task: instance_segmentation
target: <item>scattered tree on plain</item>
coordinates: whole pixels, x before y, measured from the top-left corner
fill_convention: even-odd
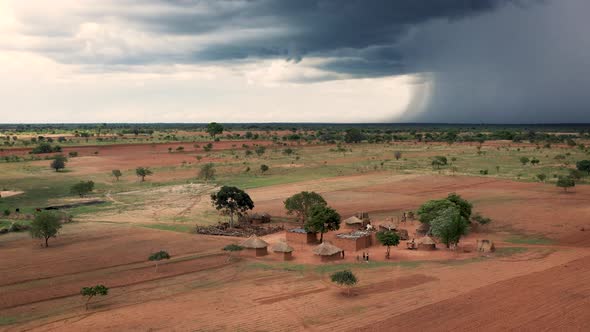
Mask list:
[[[255,148],[255,152],[259,158],[260,157],[266,152],[266,148],[263,146],[259,146]]]
[[[327,206],[323,205],[315,205],[310,209],[309,218],[304,225],[305,231],[311,232],[320,233],[320,243],[323,243],[323,234],[329,231],[339,230],[340,226],[341,218],[339,214],[333,209]]]
[[[62,155],[56,155],[53,159],[50,165],[51,168],[55,169],[56,173],[57,172],[60,170],[65,168],[66,164],[67,160],[68,161],[66,157]]]
[[[153,173],[149,168],[145,167],[139,167],[137,168],[136,169],[136,174],[140,179],[141,182],[144,182],[146,177],[153,174]]]
[[[222,125],[215,122],[210,122],[212,123],[209,123],[206,130],[208,134],[212,137],[214,137],[219,134],[222,134],[224,129],[224,128]]]
[[[527,164],[528,162],[529,164],[530,159],[528,157],[522,156],[524,157],[520,157],[519,161],[520,159],[520,161],[523,166]]]
[[[557,181],[556,186],[563,188],[565,192],[567,192],[569,188],[574,187],[575,185],[575,181],[572,177],[568,176],[559,176]]]
[[[150,255],[148,259],[150,261],[154,261],[155,263],[155,272],[159,271],[158,270],[158,266],[160,261],[165,259],[168,260],[171,258],[171,257],[167,251],[162,250],[160,251],[159,251]]]
[[[211,195],[212,205],[218,210],[229,216],[230,227],[233,227],[234,219],[234,214],[239,216],[247,211],[254,209],[254,204],[249,195],[239,188],[231,186],[224,186],[216,193]]]
[[[112,170],[112,176],[116,178],[116,181],[119,181],[119,179],[122,175],[122,172],[118,169],[114,169],[116,170]]]
[[[214,164],[212,163],[208,163],[201,166],[198,177],[208,183],[209,180],[213,180],[215,177],[215,171]]]
[[[260,170],[262,174],[263,174],[269,170],[269,166],[268,166],[264,164],[263,163],[260,167]]]
[[[583,172],[586,172],[589,176],[590,174],[590,160],[581,160],[583,161],[579,161],[576,163],[576,167],[579,171]]]
[[[92,181],[80,181],[79,183],[75,184],[70,188],[70,192],[73,194],[80,195],[78,196],[83,197],[94,190],[94,182]]]
[[[440,167],[445,166],[448,164],[448,161],[446,157],[444,156],[435,156],[431,163],[434,169],[440,169]]]
[[[398,160],[402,157],[402,152],[400,151],[395,151],[394,153],[394,157],[397,161]]]
[[[62,226],[60,221],[60,217],[56,214],[52,212],[47,211],[43,211],[36,214],[35,217],[31,223],[29,230],[32,237],[37,238],[44,239],[45,247],[48,247],[48,240],[52,237],[56,237],[58,233]]]
[[[104,296],[108,295],[109,289],[109,288],[103,285],[99,284],[99,285],[88,287],[83,287],[80,292],[83,297],[87,297],[87,299],[85,303],[85,309],[88,310],[88,306],[91,299],[96,296]]]
[[[303,191],[288,198],[284,201],[284,205],[286,210],[289,215],[295,214],[297,219],[304,224],[308,220],[310,213],[311,208],[317,205],[323,206],[327,206],[327,203],[323,197],[318,193],[312,192]]]
[[[390,247],[392,246],[396,246],[400,243],[400,239],[398,234],[396,232],[392,231],[381,231],[376,234],[377,238],[378,241],[383,245],[387,247],[386,254],[386,259],[390,259]]]
[[[336,272],[331,275],[331,281],[338,284],[338,285],[347,287],[347,295],[350,296],[350,292],[352,287],[357,284],[358,280],[354,274],[349,270],[344,270],[342,271]]]
[[[546,178],[546,175],[544,174],[537,174],[536,177],[540,182],[545,182]]]
[[[363,141],[364,140],[364,136],[360,129],[356,128],[351,128],[353,129],[348,129],[345,134],[344,139],[346,143],[359,143]]]

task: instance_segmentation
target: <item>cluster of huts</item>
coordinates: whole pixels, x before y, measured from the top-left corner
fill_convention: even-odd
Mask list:
[[[269,249],[273,254],[281,255],[283,260],[292,260],[294,248],[287,243],[302,245],[315,245],[311,251],[319,257],[320,261],[324,262],[343,259],[345,251],[357,252],[379,244],[376,237],[376,231],[381,230],[395,231],[400,236],[400,240],[406,241],[407,249],[428,251],[436,250],[436,242],[419,227],[415,232],[418,239],[410,238],[407,230],[398,228],[395,224],[391,223],[380,224],[377,230],[372,227],[367,213],[360,213],[343,221],[343,227],[347,232],[336,234],[330,243],[326,241],[318,244],[317,233],[307,232],[303,227],[286,230],[286,241],[282,240],[272,245],[254,235],[245,240],[241,245],[255,256],[264,256],[269,254]],[[477,252],[493,252],[495,248],[493,242],[486,240],[477,241]]]

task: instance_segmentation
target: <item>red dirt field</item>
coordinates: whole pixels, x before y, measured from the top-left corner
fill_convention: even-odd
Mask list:
[[[243,252],[238,260],[229,262],[221,250],[227,243],[237,243],[243,239],[205,236],[147,229],[131,225],[90,222],[68,224],[46,250],[25,234],[7,234],[0,239],[0,331],[136,331],[159,330],[192,331],[383,331],[407,329],[419,331],[446,331],[551,330],[590,331],[590,231],[589,219],[590,187],[578,186],[573,194],[563,194],[553,186],[536,183],[520,183],[490,178],[366,174],[253,189],[249,191],[259,210],[283,215],[282,200],[298,190],[317,190],[345,217],[361,210],[374,214],[377,223],[417,206],[428,199],[444,197],[453,190],[473,202],[476,210],[493,219],[493,224],[481,233],[474,233],[463,239],[461,243],[474,243],[477,238],[492,238],[499,248],[495,254],[463,253],[443,249],[433,252],[404,250],[402,244],[392,250],[392,259],[384,263],[385,248],[376,246],[370,248],[373,265],[355,261],[355,253],[347,253],[345,260],[321,265],[305,245],[295,245],[294,262],[282,263],[276,253],[257,259]],[[351,267],[360,280],[350,296],[329,281],[330,272]],[[112,287],[107,297],[94,299],[88,311],[84,310],[79,288],[101,283]],[[511,236],[528,234],[550,237],[558,242],[544,244],[510,243]],[[168,250],[173,257],[155,272],[153,264],[147,261],[148,254],[161,249]],[[272,244],[284,237],[284,232],[263,237]],[[403,227],[411,230],[417,223],[406,223]]]

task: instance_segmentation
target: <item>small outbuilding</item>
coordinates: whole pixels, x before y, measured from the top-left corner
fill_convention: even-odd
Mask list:
[[[312,250],[314,254],[320,256],[322,262],[326,262],[330,261],[339,260],[344,258],[344,250],[331,244],[327,242],[323,242]]]
[[[477,251],[480,252],[487,253],[496,251],[495,250],[495,246],[493,242],[493,241],[485,239],[483,240],[477,240]]]
[[[283,256],[283,260],[287,261],[292,259],[292,252],[295,250],[285,242],[281,241],[272,246],[271,250],[276,253],[282,254]]]
[[[436,248],[436,244],[434,240],[430,237],[428,236],[426,236],[418,240],[418,243],[417,248],[420,250],[435,250]]]
[[[286,231],[286,236],[287,242],[293,243],[304,244],[317,244],[318,240],[317,239],[317,233],[313,232],[308,232],[303,228],[293,228],[295,229],[290,229]]]
[[[268,254],[267,247],[268,247],[268,243],[254,235],[252,235],[241,244],[241,246],[245,248],[248,251],[253,252],[255,256],[264,256]]]
[[[380,224],[379,226],[379,230],[382,231],[395,231],[397,230],[397,226],[395,224],[391,223],[386,223],[384,224]]]

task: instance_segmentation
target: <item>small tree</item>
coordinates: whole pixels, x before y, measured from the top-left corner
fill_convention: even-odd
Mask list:
[[[357,284],[358,280],[354,274],[349,270],[344,270],[342,271],[336,272],[331,275],[331,281],[338,284],[338,285],[347,287],[347,295],[350,296],[350,292],[352,287]]]
[[[386,255],[386,259],[390,259],[390,247],[392,246],[396,246],[400,243],[400,239],[397,233],[393,231],[381,231],[376,234],[377,238],[378,241],[383,245],[387,247]]]
[[[265,165],[267,164],[263,164],[260,166],[260,170],[262,174],[263,174],[269,170],[269,166]]]
[[[310,210],[309,218],[305,224],[304,227],[306,231],[311,232],[320,233],[320,242],[323,243],[323,234],[329,231],[338,230],[340,227],[341,218],[339,214],[333,209],[327,206],[321,205],[314,205]]]
[[[471,220],[483,226],[488,224],[491,223],[492,220],[491,219],[487,217],[483,217],[481,214],[477,213],[472,217],[472,219]]]
[[[566,193],[568,189],[575,186],[575,181],[572,177],[568,176],[560,176],[557,181],[556,186],[563,188]]]
[[[231,244],[226,246],[222,249],[227,252],[228,252],[228,256],[227,261],[228,263],[232,258],[232,254],[235,252],[239,252],[243,250],[245,248],[243,247],[235,244]]]
[[[112,170],[112,176],[116,178],[116,181],[119,181],[119,179],[122,175],[122,172],[118,169],[114,169],[116,170]]]
[[[581,160],[583,161],[579,161],[576,163],[576,167],[579,171],[583,172],[586,172],[589,176],[590,174],[590,160]]]
[[[208,134],[212,137],[214,137],[219,134],[222,134],[224,129],[224,128],[222,125],[215,122],[210,122],[212,123],[209,123],[206,130]]]
[[[42,211],[36,215],[31,224],[29,229],[30,233],[33,238],[39,238],[44,239],[45,243],[45,247],[48,247],[48,239],[52,237],[56,237],[58,233],[62,226],[59,216],[54,213],[47,211]]]
[[[57,172],[62,169],[64,169],[66,165],[67,159],[65,156],[61,155],[56,155],[50,165],[51,168],[55,169],[56,173]]]
[[[140,179],[141,183],[145,181],[145,177],[153,174],[153,173],[149,168],[145,167],[140,167],[136,168],[136,174]]]
[[[447,165],[448,161],[446,157],[444,156],[435,156],[431,163],[434,169],[440,169],[441,166],[443,166]]]
[[[79,183],[75,184],[69,189],[72,194],[76,194],[82,197],[87,194],[93,191],[94,187],[94,182],[92,181],[80,181]]]
[[[286,148],[283,150],[283,154],[287,155],[288,156],[292,155],[295,151],[291,148]]]
[[[400,151],[395,151],[394,153],[394,157],[397,161],[398,160],[402,157],[402,152]]]
[[[519,161],[520,159],[520,161],[523,166],[527,164],[528,162],[529,164],[530,159],[528,157],[522,156],[524,157],[520,157]]]
[[[319,193],[312,192],[303,191],[288,198],[284,201],[284,205],[286,210],[289,215],[295,214],[298,220],[305,224],[309,216],[311,208],[317,205],[325,206],[328,204],[323,197]]]
[[[218,210],[229,216],[230,227],[233,227],[234,217],[235,214],[241,215],[245,212],[254,208],[254,204],[249,195],[239,188],[231,186],[224,186],[216,193],[211,195],[212,205]]]
[[[159,251],[150,255],[148,259],[150,261],[154,261],[155,263],[155,272],[159,271],[158,270],[158,266],[160,261],[165,259],[168,260],[171,258],[171,257],[167,251],[162,250],[160,251]]]
[[[257,156],[261,157],[266,152],[266,148],[263,146],[258,146],[257,148],[256,146],[255,152],[257,155]]]
[[[215,177],[215,171],[214,164],[212,163],[207,163],[202,166],[199,172],[199,173],[198,177],[208,183],[208,181],[214,179]]]
[[[83,287],[80,292],[83,297],[87,297],[87,299],[85,303],[85,310],[88,310],[88,306],[91,299],[96,296],[104,296],[108,295],[109,288],[103,285],[99,284],[99,285],[88,287]]]
[[[545,182],[546,178],[546,175],[541,173],[542,174],[537,174],[536,176],[539,181],[541,182]]]

